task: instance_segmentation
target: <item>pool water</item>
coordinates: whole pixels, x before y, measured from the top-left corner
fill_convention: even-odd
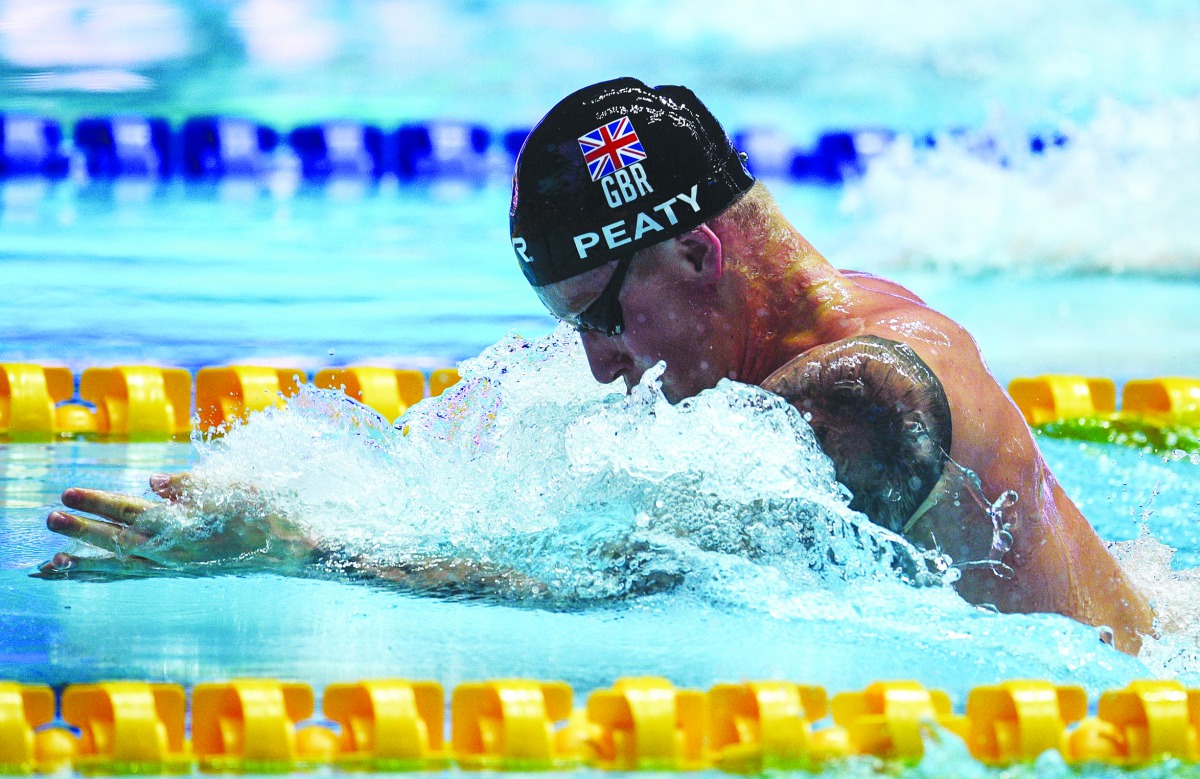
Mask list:
[[[195,444],[103,444],[82,442],[6,446],[1,450],[4,562],[0,590],[6,676],[54,684],[129,677],[186,683],[245,674],[299,679],[317,684],[381,675],[437,679],[447,686],[477,678],[531,676],[566,680],[582,693],[626,674],[663,675],[691,687],[737,678],[795,678],[834,690],[861,688],[877,678],[912,678],[950,692],[960,704],[970,687],[1006,678],[1047,678],[1084,684],[1092,693],[1151,675],[1197,680],[1194,575],[1170,567],[1170,553],[1154,537],[1178,549],[1174,563],[1186,569],[1199,563],[1200,457],[1152,454],[1112,446],[1042,441],[1051,465],[1104,537],[1124,542],[1131,571],[1166,608],[1177,634],[1150,642],[1139,659],[1115,652],[1099,643],[1095,630],[1054,615],[999,615],[967,606],[945,586],[915,586],[895,563],[905,556],[845,510],[831,472],[799,416],[761,401],[765,394],[731,383],[705,393],[696,403],[673,408],[646,386],[630,397],[591,382],[578,345],[566,330],[532,344],[516,336],[464,366],[466,381],[442,397],[416,406],[404,419],[408,435],[334,394],[308,390],[284,410],[258,416],[225,438]],[[469,596],[415,595],[393,584],[347,577],[339,568],[306,568],[301,577],[274,574],[253,556],[230,565],[188,566],[175,577],[86,576],[46,581],[29,575],[58,549],[81,550],[47,532],[43,520],[60,490],[74,483],[143,494],[147,472],[195,470],[218,501],[249,479],[341,560],[369,561],[375,567],[449,552],[514,570],[541,583],[540,594],[518,586]],[[202,519],[166,512],[162,542],[148,555],[214,532],[219,516]],[[657,571],[678,577],[678,587],[637,596],[638,584]],[[720,439],[728,443],[719,463],[704,454]]]
[[[0,356],[5,360],[88,366],[147,362],[191,368],[244,361],[307,369],[350,364],[384,364],[430,369],[471,357],[513,328],[530,338],[548,333],[554,324],[515,267],[507,248],[507,180],[403,186],[345,182],[343,186],[276,194],[260,183],[233,182],[217,187],[122,182],[82,186],[71,183],[0,181],[0,267],[5,287],[0,299]],[[1183,335],[1200,331],[1200,270],[1117,274],[1112,266],[1030,265],[1019,223],[997,237],[991,254],[914,259],[882,239],[884,225],[907,214],[890,198],[850,209],[843,190],[768,181],[786,214],[835,265],[876,272],[897,280],[970,330],[998,379],[1057,372],[1125,378],[1200,374],[1200,341]],[[912,221],[929,223],[923,236],[931,244],[946,234],[929,215],[912,215]],[[1058,254],[1071,251],[1076,239],[1067,233],[1052,237]],[[1176,250],[1186,253],[1188,234],[1180,230]],[[1144,225],[1147,231],[1170,228],[1170,224]]]
[[[0,180],[0,360],[69,365],[158,364],[191,368],[242,361],[303,369],[364,363],[431,369],[488,354],[465,367],[466,383],[411,413],[407,437],[363,409],[315,390],[215,442],[0,444],[0,678],[55,684],[125,678],[185,683],[254,675],[323,684],[377,676],[463,681],[512,676],[567,680],[581,697],[623,675],[654,674],[693,688],[736,679],[783,678],[848,691],[885,678],[910,678],[947,691],[960,709],[971,687],[1014,677],[1081,683],[1091,694],[1157,675],[1200,686],[1200,457],[1044,438],[1038,441],[1058,479],[1159,608],[1165,633],[1133,658],[1100,645],[1094,630],[1054,615],[1000,615],[969,607],[936,581],[941,570],[848,514],[800,420],[749,389],[723,385],[686,408],[667,408],[648,384],[632,398],[592,383],[574,342],[550,320],[515,268],[507,236],[508,180],[502,165],[482,180],[338,181],[316,188],[282,176],[205,185],[135,180]],[[1188,0],[890,5],[744,2],[733,24],[723,1],[675,0],[648,14],[639,2],[448,2],[76,0],[39,4],[0,0],[0,67],[5,108],[69,121],[87,114],[240,115],[280,129],[340,117],[383,124],[457,118],[499,129],[527,127],[564,93],[616,74],[692,86],[731,130],[774,130],[801,147],[825,129],[881,128],[899,135],[842,189],[767,182],[791,220],[833,263],[894,277],[972,332],[998,381],[1054,371],[1107,377],[1200,376],[1200,61],[1200,14]],[[324,563],[286,576],[255,558],[183,569],[174,576],[32,577],[37,565],[68,546],[43,525],[65,487],[79,484],[143,495],[150,472],[199,472],[208,496],[235,495],[248,480],[329,549]],[[361,572],[450,552],[517,572],[512,589],[466,595],[416,594]],[[160,551],[220,530],[220,514],[163,511]],[[920,775],[979,776],[975,763],[951,753]],[[1028,135],[1059,132],[1068,144],[1033,155]],[[1067,775],[1064,767],[1040,764],[1028,775]],[[643,594],[658,576],[677,586]]]
[[[289,412],[293,429],[251,424],[235,454],[184,444],[0,444],[1,664],[4,677],[57,684],[120,677],[189,683],[244,674],[297,679],[315,684],[381,675],[460,681],[509,675],[564,679],[581,694],[627,674],[656,674],[696,688],[735,678],[790,678],[847,691],[884,678],[912,678],[949,691],[960,705],[970,687],[1006,678],[1035,677],[1082,683],[1093,693],[1148,675],[1196,679],[1198,650],[1192,568],[1200,564],[1200,461],[1048,438],[1040,442],[1056,473],[1104,538],[1125,543],[1129,569],[1168,612],[1175,633],[1132,659],[1099,645],[1094,631],[1057,616],[998,616],[969,608],[944,588],[916,588],[867,563],[814,580],[791,569],[785,555],[753,559],[721,547],[687,550],[690,581],[674,592],[618,598],[630,583],[587,557],[597,537],[637,531],[636,516],[676,492],[654,485],[689,476],[689,454],[661,454],[667,469],[617,493],[618,517],[605,512],[615,495],[598,487],[589,504],[533,518],[496,484],[554,483],[556,462],[501,438],[493,447],[534,470],[496,470],[464,451],[429,449],[416,471],[387,471],[382,479],[405,504],[355,523],[364,502],[385,502],[360,473],[352,434],[337,431],[316,449],[310,431],[325,417],[309,408]],[[0,338],[6,359],[84,366],[144,362],[197,367],[239,361],[305,368],[357,363],[433,368],[473,357],[514,330],[527,339],[547,338],[555,326],[514,268],[505,243],[505,182],[443,182],[420,186],[354,184],[284,193],[246,182],[203,188],[166,184],[81,185],[9,182],[4,187]],[[587,579],[559,578],[566,595],[556,600],[422,596],[323,569],[302,578],[244,570],[175,578],[42,580],[29,575],[64,544],[43,526],[62,489],[77,484],[143,494],[149,473],[199,467],[223,474],[226,483],[301,475],[331,491],[303,499],[328,514],[330,539],[387,538],[369,552],[465,549],[499,560],[545,559],[538,575],[566,570]],[[870,262],[887,199],[862,212],[845,192],[770,182],[785,211],[827,255],[897,279],[971,329],[999,380],[1051,371],[1125,378],[1200,373],[1200,343],[1179,335],[1200,330],[1200,278],[1188,273],[1123,273],[1084,267],[1034,271],[1007,245],[1008,258],[912,262],[895,253]],[[525,409],[531,387],[563,393],[569,412],[534,426],[536,440],[566,441],[608,393],[595,387],[577,353],[563,346],[562,367],[517,385],[503,401]],[[737,412],[718,412],[711,428],[754,442]],[[485,504],[503,524],[528,522],[500,541],[478,520]],[[743,443],[734,469],[760,466],[761,449]],[[477,387],[461,399],[464,406],[489,408],[495,397]],[[652,426],[634,413],[641,451],[657,440]],[[735,519],[697,529],[714,536],[741,531]],[[612,459],[600,472],[616,479],[629,468]],[[662,439],[703,452],[703,439]],[[646,564],[676,565],[676,556],[652,557]],[[703,503],[680,515],[702,517]]]

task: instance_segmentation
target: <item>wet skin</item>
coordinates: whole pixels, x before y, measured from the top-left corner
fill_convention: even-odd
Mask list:
[[[1086,519],[1066,495],[1045,462],[1019,410],[988,371],[971,336],[957,324],[908,297],[874,283],[875,290],[848,279],[837,283],[838,306],[852,317],[837,316],[843,333],[874,335],[908,344],[941,380],[953,417],[953,440],[950,459],[979,476],[983,497],[990,502],[1010,490],[1017,494],[1017,502],[1004,517],[1011,524],[1012,548],[1002,561],[1013,570],[1008,577],[986,566],[964,570],[956,589],[970,602],[991,604],[1006,612],[1057,612],[1092,625],[1112,627],[1117,647],[1135,652],[1142,635],[1151,633],[1153,614],[1144,598],[1135,590]],[[991,523],[971,501],[944,500],[909,532],[909,539],[924,547],[952,544],[978,552],[981,537],[991,533]],[[787,381],[812,360],[819,360],[821,347],[812,347],[780,369],[765,385],[786,388]]]
[[[155,543],[161,523],[158,512],[164,503],[135,496],[83,488],[69,488],[62,495],[62,503],[74,512],[54,511],[47,517],[47,526],[52,531],[87,543],[115,554],[117,558],[81,559],[61,552],[39,568],[43,574],[61,574],[72,570],[142,572],[197,565],[211,565],[223,571],[269,564],[282,567],[295,566],[310,558],[316,550],[313,544],[287,518],[271,513],[265,505],[254,506],[253,489],[247,490],[246,516],[225,517],[220,530],[206,537],[204,545],[175,543],[160,546]],[[151,478],[150,485],[154,493],[168,503],[195,513],[204,513],[205,507],[195,501],[190,474],[178,474],[171,476],[158,474]]]
[[[87,515],[58,510],[47,516],[48,529],[112,553],[115,557],[78,557],[62,551],[39,567],[41,577],[55,578],[80,574],[154,575],[203,572],[230,573],[268,569],[276,573],[314,574],[322,560],[321,550],[285,517],[267,511],[254,518],[224,515],[223,531],[205,537],[202,543],[181,543],[178,534],[171,534],[171,546],[156,549],[157,513],[165,504],[126,494],[72,487],[61,494],[64,506]],[[404,589],[446,595],[489,593],[530,598],[546,592],[543,586],[521,574],[489,564],[445,558],[427,558],[404,565],[382,566],[341,558],[334,567],[320,567],[320,573],[338,572],[399,585]],[[151,490],[165,502],[202,514],[206,509],[197,502],[191,474],[156,474],[150,478]]]
[[[958,561],[977,561],[991,549],[995,528],[986,506],[1012,489],[1018,500],[1003,512],[1012,546],[991,565],[967,566],[955,588],[967,600],[1007,612],[1057,612],[1088,624],[1112,627],[1117,647],[1134,652],[1152,628],[1153,613],[1051,473],[1018,409],[988,371],[974,341],[965,330],[898,285],[868,274],[837,271],[796,233],[775,277],[768,284],[724,269],[723,242],[710,228],[705,227],[638,253],[621,296],[627,331],[613,337],[589,331],[581,335],[594,377],[602,383],[622,379],[631,387],[652,364],[664,359],[663,391],[673,400],[692,395],[726,377],[763,386],[799,405],[830,367],[829,358],[856,338],[871,337],[908,346],[941,382],[952,414],[953,437],[944,482],[938,486],[939,499],[905,534],[920,547],[943,549]],[[568,321],[600,293],[612,272],[612,264],[537,291],[551,312]],[[853,465],[854,451],[840,452],[839,472]],[[856,420],[828,420],[826,425],[854,425]],[[963,468],[979,476],[978,490]]]

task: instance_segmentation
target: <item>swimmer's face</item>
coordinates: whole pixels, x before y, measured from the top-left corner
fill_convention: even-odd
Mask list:
[[[718,307],[717,282],[720,276],[720,242],[707,226],[640,251],[627,263],[615,261],[555,284],[535,288],[540,298],[554,316],[577,327],[594,377],[603,384],[623,379],[628,389],[636,384],[646,370],[661,360],[668,366],[662,377],[663,392],[672,403],[696,394],[729,375],[736,377],[735,345]],[[623,279],[617,274],[623,264],[629,265]],[[622,326],[619,333],[610,325],[618,320]]]

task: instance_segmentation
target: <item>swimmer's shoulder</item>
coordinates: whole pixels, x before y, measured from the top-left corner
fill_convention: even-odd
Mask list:
[[[848,269],[840,269],[839,272],[846,278],[858,286],[870,291],[895,296],[921,305],[925,305],[924,301],[910,290],[898,283],[880,276],[868,272]]]
[[[982,358],[973,336],[957,322],[928,305],[923,299],[901,284],[871,273],[854,270],[839,270],[840,274],[860,291],[855,297],[855,312],[853,332],[844,333],[843,337],[872,336],[906,344],[937,373],[947,369],[956,371],[973,366],[983,367]]]
[[[765,381],[762,387],[783,397],[804,415],[826,455],[832,460],[838,479],[854,495],[849,507],[868,515],[874,522],[899,533],[939,479],[945,458],[952,445],[952,414],[940,381],[910,347],[902,342],[865,333],[811,349],[789,362]]]
[[[971,334],[951,318],[932,308],[916,294],[901,284],[871,273],[855,270],[838,270],[850,287],[849,310],[853,316],[841,318],[826,332],[829,342],[798,354],[763,383],[764,388],[775,391],[771,385],[785,375],[796,376],[802,366],[831,347],[836,342],[870,337],[906,345],[925,363],[935,376],[954,384],[968,384],[968,394],[987,392],[995,381],[987,370],[977,344]]]

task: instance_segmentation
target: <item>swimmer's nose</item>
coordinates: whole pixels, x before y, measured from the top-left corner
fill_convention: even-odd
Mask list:
[[[601,333],[593,331],[585,331],[581,333],[581,338],[592,374],[596,381],[602,384],[608,384],[620,378],[623,372],[628,366],[627,362],[613,339]]]

